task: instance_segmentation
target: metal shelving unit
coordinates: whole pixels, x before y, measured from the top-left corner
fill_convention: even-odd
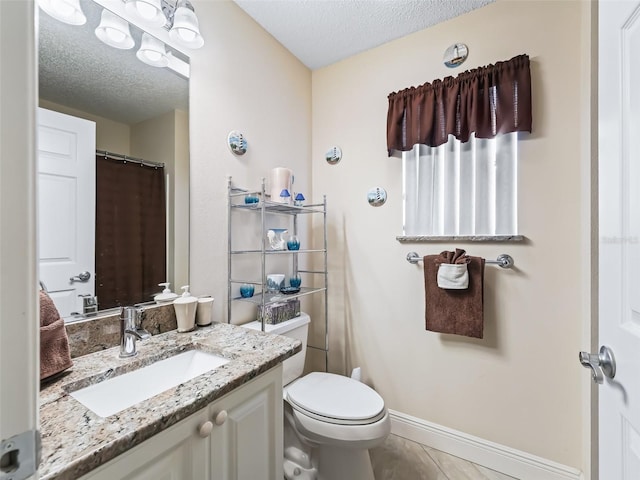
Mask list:
[[[325,370],[328,371],[328,350],[329,346],[328,327],[327,264],[327,225],[326,220],[327,204],[325,195],[322,203],[301,206],[289,205],[270,201],[266,195],[265,178],[262,179],[260,191],[252,191],[232,185],[232,177],[228,177],[228,309],[227,321],[231,323],[232,309],[232,302],[239,301],[253,303],[263,310],[265,306],[287,299],[297,298],[320,293],[324,293],[324,346],[320,347],[308,344],[308,348],[324,351],[325,357]],[[323,227],[323,248],[317,249],[283,250],[271,250],[267,248],[266,233],[267,214],[283,215],[290,216],[293,234],[298,235],[298,215],[322,215]],[[299,292],[295,294],[266,293],[267,259],[286,256],[291,258],[292,272],[295,276],[300,273],[321,277],[320,281],[314,278],[313,287],[301,287]],[[243,212],[247,215],[260,216],[261,234],[260,249],[237,250],[233,248],[232,234],[233,218],[237,212]],[[233,263],[232,259],[237,256],[259,256],[260,268],[260,280],[235,278],[233,272]],[[299,255],[317,255],[322,254],[322,270],[299,270],[298,265]],[[232,295],[236,284],[254,284],[257,290],[253,297],[246,298]],[[244,204],[244,199],[248,194],[259,198],[257,203]],[[262,331],[265,331],[264,315],[262,321]],[[244,221],[254,221],[245,217]]]

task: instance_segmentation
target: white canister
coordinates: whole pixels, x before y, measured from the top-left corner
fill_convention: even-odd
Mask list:
[[[267,274],[266,291],[269,293],[274,293],[279,292],[284,285],[285,274],[269,274],[268,276]]]
[[[198,299],[189,293],[189,285],[181,287],[183,291],[182,296],[176,299],[173,303],[177,320],[177,332],[188,332],[195,329],[195,321]]]
[[[286,189],[290,192],[292,191],[292,184],[293,174],[290,169],[283,167],[278,167],[270,170],[269,183],[270,198],[272,202],[282,202],[284,198],[288,199],[290,197],[280,197],[281,192]]]
[[[206,326],[212,324],[212,310],[214,299],[213,297],[202,297],[198,299],[196,314],[196,322],[198,326]]]

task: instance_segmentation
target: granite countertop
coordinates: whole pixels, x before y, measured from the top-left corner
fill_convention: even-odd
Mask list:
[[[137,343],[138,353],[137,357],[120,359],[118,347],[75,358],[73,367],[65,374],[40,389],[40,419],[42,439],[42,461],[39,468],[40,479],[76,479],[163,430],[205,407],[210,403],[277,365],[287,358],[301,350],[301,342],[293,339],[264,333],[229,324],[215,324],[187,333],[168,332]],[[69,392],[136,369],[194,348],[213,353],[231,359],[228,363],[158,395],[106,418],[100,417],[70,396]]]

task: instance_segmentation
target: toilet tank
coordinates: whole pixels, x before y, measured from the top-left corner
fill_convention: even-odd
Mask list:
[[[310,322],[310,316],[302,312],[299,316],[283,322],[273,325],[265,324],[265,331],[269,333],[282,335],[302,341],[302,350],[283,362],[283,387],[302,375],[304,368],[306,353],[308,326]],[[261,322],[254,321],[241,326],[261,331]]]

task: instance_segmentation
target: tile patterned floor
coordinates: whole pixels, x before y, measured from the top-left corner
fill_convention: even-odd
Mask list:
[[[370,454],[376,480],[517,480],[517,479],[431,448],[395,435],[389,435],[384,444],[377,448],[370,450]]]

